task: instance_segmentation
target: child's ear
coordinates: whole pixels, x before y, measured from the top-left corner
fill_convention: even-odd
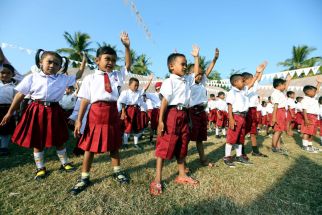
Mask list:
[[[95,60],[95,62],[98,66],[100,58],[101,57],[96,57]]]

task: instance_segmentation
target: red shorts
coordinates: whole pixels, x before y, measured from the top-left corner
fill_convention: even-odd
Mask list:
[[[163,136],[158,136],[157,139],[155,155],[158,157],[169,160],[175,156],[178,160],[186,157],[188,148],[188,144],[190,139],[188,115],[186,111],[182,111],[172,108],[167,110],[165,113],[164,124],[164,131],[165,131]]]
[[[146,128],[148,124],[148,117],[146,112],[145,111],[141,111],[140,114],[140,124],[142,125],[140,125],[142,128]]]
[[[245,131],[246,121],[245,117],[240,115],[235,114],[233,115],[235,122],[235,127],[236,128],[232,129],[228,127],[226,141],[229,144],[244,144],[245,140]]]
[[[225,111],[217,110],[217,118],[216,125],[217,127],[221,127],[222,128],[227,126],[228,117],[228,113]],[[218,116],[219,114],[220,118]]]
[[[210,110],[210,111],[208,115],[208,120],[211,122],[216,122],[217,118],[217,109],[214,109]]]
[[[14,131],[16,126],[15,121],[15,117],[11,117],[9,122],[5,125],[4,126],[0,126],[0,135],[9,135],[13,134]],[[0,104],[0,121],[1,121],[8,111],[10,106],[10,104]]]
[[[295,115],[295,109],[293,108],[294,109],[289,109],[287,112],[287,121],[290,122],[291,120],[291,122],[295,121],[295,117],[296,113]],[[294,117],[292,117],[293,114]]]
[[[272,113],[268,113],[267,116],[267,126],[272,126]]]
[[[120,127],[121,121],[118,113],[117,106],[116,102],[96,102],[91,105],[88,115],[88,118],[84,133],[80,139],[78,147],[83,150],[92,152],[97,153],[101,153],[109,151],[114,151],[119,149],[121,145],[122,141],[122,136]]]
[[[189,116],[192,124],[191,133],[191,140],[194,141],[206,141],[207,139],[207,115],[203,107],[199,109],[197,108],[192,108],[189,108]]]
[[[247,113],[246,120],[246,134],[250,133],[251,134],[257,134],[257,129],[258,123],[256,107],[250,107]]]
[[[317,115],[311,114],[307,114],[308,122],[309,120],[309,125],[305,126],[303,121],[303,124],[301,126],[301,132],[302,134],[315,135],[317,131],[317,127],[316,125],[318,121]]]
[[[137,106],[130,105],[126,107],[126,115],[127,115],[126,119],[123,120],[124,126],[125,128],[124,133],[136,133],[140,132],[143,128],[141,124],[141,112],[139,107]]]
[[[287,129],[286,112],[285,108],[278,108],[276,114],[276,122],[274,126],[274,131],[286,131]]]
[[[297,112],[295,118],[295,122],[298,126],[299,125],[303,124],[303,119],[304,121],[303,114],[302,112]]]
[[[262,120],[262,116],[261,111],[257,111],[257,115],[258,125],[262,125],[263,124]]]
[[[160,109],[159,108],[156,108],[148,110],[148,113],[149,119],[151,123],[151,129],[153,130],[157,130],[158,123],[159,119],[159,113]]]
[[[25,111],[12,136],[12,142],[17,144],[23,147],[30,148],[36,148],[40,149],[47,148],[54,146],[59,147],[63,145],[68,139],[68,133],[67,122],[66,122],[63,109],[60,107],[58,103],[51,106],[46,106],[39,104],[35,102],[31,102],[27,107]]]

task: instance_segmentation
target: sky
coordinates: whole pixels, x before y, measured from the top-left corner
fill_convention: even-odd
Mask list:
[[[187,0],[127,0],[134,2],[142,18],[152,35],[152,39],[148,39],[141,25],[137,22],[136,17],[131,8],[124,0],[54,0],[34,0],[30,1],[18,0],[1,0],[1,10],[0,43],[7,43],[34,50],[41,48],[47,50],[54,50],[68,46],[63,36],[64,31],[72,33],[79,31],[87,33],[91,36],[92,48],[97,48],[96,42],[106,42],[117,46],[121,50],[125,50],[119,38],[119,33],[126,30],[129,34],[132,48],[139,54],[146,54],[152,64],[150,68],[156,76],[163,77],[168,73],[166,62],[168,55],[175,51],[185,54],[190,63],[193,59],[190,54],[193,44],[200,46],[200,55],[212,60],[216,46],[220,49],[220,56],[215,68],[220,73],[222,78],[228,78],[232,69],[255,72],[256,66],[266,59],[269,63],[265,73],[272,73],[285,70],[276,63],[291,57],[292,46],[304,44],[318,49],[311,56],[322,56],[322,0],[271,0],[267,1],[249,0],[201,0],[197,1]],[[15,48],[5,48],[3,50],[6,56],[21,74],[26,73],[34,63],[34,55],[30,55]]]

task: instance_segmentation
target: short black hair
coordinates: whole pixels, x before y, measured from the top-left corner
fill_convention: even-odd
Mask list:
[[[268,103],[266,101],[262,101],[262,104],[261,105],[263,106]]]
[[[317,90],[317,88],[311,85],[307,85],[303,87],[303,91],[305,95],[307,92],[307,91],[312,90]]]
[[[322,104],[322,96],[320,96],[319,99],[319,104]]]
[[[244,76],[242,77],[246,79],[253,78],[253,74],[247,72],[244,72],[240,75]]]
[[[294,91],[287,91],[286,96],[287,94],[288,99],[292,94],[296,94],[295,93]]]
[[[272,100],[271,99],[271,96],[268,96],[268,101]]]
[[[222,95],[225,96],[225,93],[223,91],[219,91],[221,92],[218,92],[218,97]]]
[[[177,57],[184,57],[185,59],[185,55],[180,53],[173,53],[169,55],[167,59],[167,63],[168,67],[170,73],[172,73],[172,71],[170,71],[170,64],[171,64],[175,61]]]
[[[103,46],[99,48],[98,48],[96,53],[96,57],[98,57],[104,54],[106,54],[113,55],[117,57],[117,53],[116,52],[112,47],[108,46]]]
[[[277,78],[273,79],[273,87],[276,88],[281,85],[286,83],[286,80],[280,78]]]
[[[304,98],[302,97],[296,97],[296,101],[297,103],[299,102]]]
[[[214,94],[210,94],[210,97],[215,97],[215,95]]]
[[[230,81],[231,85],[235,86],[234,85],[234,82],[241,78],[242,78],[244,77],[240,74],[234,74],[230,76]]]
[[[138,82],[140,81],[136,78],[132,77],[129,79],[129,85],[130,85],[134,82],[140,83]]]
[[[13,66],[9,64],[3,64],[3,68],[6,68],[10,70],[13,76],[15,75],[15,70]]]
[[[52,51],[46,51],[42,49],[38,49],[36,53],[35,60],[36,65],[40,70],[40,63],[45,57],[49,55],[54,56],[60,60],[60,67],[64,67],[63,68],[62,72],[65,73],[67,72],[69,62],[68,58],[60,55],[56,52]]]

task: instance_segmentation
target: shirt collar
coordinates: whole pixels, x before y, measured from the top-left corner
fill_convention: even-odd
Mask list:
[[[110,72],[105,72],[101,70],[97,70],[96,68],[95,73],[96,74],[101,75],[108,74],[109,76],[113,75],[115,71],[114,70]]]
[[[170,74],[169,78],[170,76],[170,79],[176,79],[184,81],[185,80],[185,76],[179,76],[175,74]]]
[[[43,71],[42,71],[41,70],[38,74],[43,77],[49,76],[50,77],[55,78],[59,75],[57,74],[46,75]]]
[[[237,88],[233,86],[232,85],[232,90],[239,92],[242,91]]]

